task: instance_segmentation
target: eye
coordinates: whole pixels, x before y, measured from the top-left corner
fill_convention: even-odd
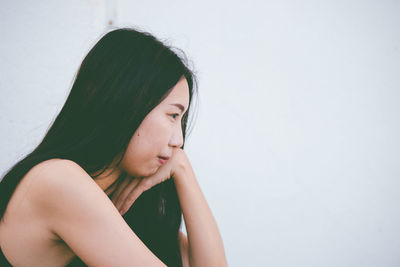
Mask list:
[[[171,118],[172,116],[174,120],[175,119],[180,115],[177,113],[173,113],[175,114],[170,114]]]

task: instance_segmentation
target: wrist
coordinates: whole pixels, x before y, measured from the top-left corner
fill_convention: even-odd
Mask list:
[[[190,161],[187,156],[185,152],[181,149],[176,149],[174,152],[174,164],[173,162],[174,167],[172,169],[172,176],[175,182],[176,181],[190,179],[188,176],[194,175],[192,167]]]
[[[185,179],[190,179],[189,177],[193,174],[193,170],[189,162],[186,164],[178,164],[175,169],[172,175],[174,181],[178,182],[182,180],[182,179],[187,180]]]

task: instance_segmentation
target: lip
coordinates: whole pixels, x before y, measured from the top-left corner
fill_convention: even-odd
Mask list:
[[[158,156],[158,159],[160,163],[164,164],[169,158],[169,157]]]

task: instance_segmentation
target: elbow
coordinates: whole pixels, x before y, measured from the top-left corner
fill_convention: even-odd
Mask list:
[[[228,267],[228,266],[227,262],[225,258],[217,259],[217,258],[209,261],[205,264],[203,263],[198,266],[216,267]],[[191,267],[193,266],[197,266],[197,264],[190,264]]]
[[[228,267],[228,266],[227,262],[225,258],[223,258],[221,259],[215,263],[216,264],[212,266],[224,267]]]

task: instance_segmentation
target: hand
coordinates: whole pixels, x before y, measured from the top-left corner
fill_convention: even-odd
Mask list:
[[[110,188],[106,190],[106,194],[113,192],[112,201],[120,213],[122,216],[127,212],[134,202],[142,193],[156,185],[163,182],[171,177],[175,178],[180,177],[180,172],[189,167],[190,163],[184,151],[179,148],[175,148],[171,157],[152,175],[145,177],[134,177],[128,176],[116,183]]]

